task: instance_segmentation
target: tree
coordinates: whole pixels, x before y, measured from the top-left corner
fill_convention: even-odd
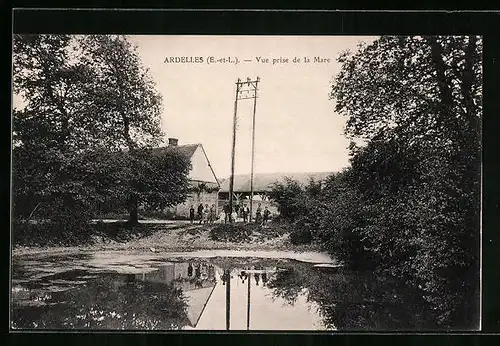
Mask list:
[[[18,220],[36,215],[49,220],[63,219],[61,223],[87,221],[96,210],[107,204],[128,201],[132,223],[137,222],[137,206],[141,204],[159,207],[176,203],[186,198],[188,161],[178,155],[167,154],[160,158],[153,155],[150,149],[159,145],[163,134],[160,125],[162,101],[146,69],[142,67],[138,53],[124,36],[14,35],[14,67],[13,90],[23,101],[21,106],[13,110],[13,192],[14,214]]]
[[[304,201],[304,191],[301,185],[296,181],[288,177],[285,177],[284,182],[275,182],[272,186],[271,190],[269,194],[269,198],[278,204],[278,210],[282,218],[291,222],[295,221],[303,215],[305,206]]]
[[[22,97],[23,104],[13,110],[13,192],[14,214],[17,218],[31,218],[35,212],[50,219],[63,218],[63,225],[68,220],[76,220],[88,215],[95,191],[87,179],[91,172],[83,172],[81,168],[88,167],[81,159],[89,152],[109,145],[108,138],[99,134],[102,122],[87,111],[91,100],[85,90],[90,81],[89,68],[79,61],[72,37],[67,35],[15,35],[13,50],[13,92]],[[74,179],[75,173],[85,176],[82,180]]]
[[[184,201],[189,191],[189,183],[188,174],[191,167],[190,159],[177,152],[173,151],[162,151],[154,152],[149,149],[136,149],[131,156],[128,152],[121,152],[113,159],[117,161],[117,167],[122,167],[109,176],[114,177],[114,183],[110,188],[109,199],[103,204],[111,206],[122,204],[129,206],[130,216],[129,223],[138,223],[138,211],[139,205],[148,210],[163,210],[168,207],[175,205]]]
[[[313,240],[313,235],[319,231],[320,227],[320,216],[323,215],[326,207],[322,197],[322,181],[311,178],[307,184],[303,185],[291,178],[285,177],[284,182],[275,182],[268,196],[277,204],[281,219],[292,225],[293,230],[290,234],[290,239],[292,244],[309,243]]]
[[[137,148],[148,147],[157,147],[161,142],[163,135],[160,125],[163,107],[161,95],[157,91],[148,70],[142,64],[136,48],[124,35],[88,35],[80,38],[78,42],[81,47],[81,61],[92,69],[92,82],[88,90],[93,99],[92,112],[106,118],[106,135],[115,139],[116,148],[132,151]]]
[[[80,41],[85,63],[92,67],[94,82],[89,91],[94,100],[94,113],[103,115],[108,120],[107,127],[110,136],[114,138],[118,149],[127,153],[121,155],[125,168],[120,175],[128,175],[120,180],[124,185],[126,197],[121,198],[127,203],[130,214],[129,222],[133,224],[138,222],[138,208],[139,204],[150,205],[172,205],[185,199],[187,186],[187,175],[189,171],[189,163],[181,157],[168,154],[163,158],[152,157],[152,152],[144,149],[156,147],[160,144],[163,137],[160,125],[162,109],[162,99],[146,69],[142,65],[136,48],[126,37],[119,35],[93,35],[83,37]],[[164,199],[160,204],[159,199]]]
[[[473,315],[477,307],[479,243],[480,120],[481,114],[482,70],[481,65],[482,43],[479,37],[404,37],[384,36],[367,45],[360,45],[355,53],[345,52],[338,59],[342,67],[334,82],[330,96],[336,103],[335,110],[347,118],[345,133],[353,140],[361,139],[364,145],[351,145],[352,163],[350,184],[358,189],[363,201],[365,226],[356,229],[356,233],[364,240],[367,250],[378,257],[379,269],[395,275],[404,275],[409,282],[421,288],[430,304],[439,312],[438,321],[443,325],[472,324],[463,317]]]

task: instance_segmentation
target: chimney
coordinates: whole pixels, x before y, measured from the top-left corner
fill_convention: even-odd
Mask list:
[[[178,139],[176,138],[168,138],[168,146],[170,147],[174,147],[178,145]]]

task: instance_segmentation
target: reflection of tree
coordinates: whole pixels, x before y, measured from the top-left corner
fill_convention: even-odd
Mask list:
[[[133,282],[119,281],[112,277],[107,277],[89,283],[83,287],[53,295],[56,302],[64,302],[53,306],[25,307],[14,306],[12,319],[16,328],[49,328],[66,329],[70,328],[83,329],[156,329],[164,330],[181,328],[189,323],[186,316],[187,303],[181,289],[166,284],[137,281]]]
[[[281,298],[293,305],[301,294],[305,294],[308,302],[315,302],[318,306],[325,327],[329,329],[335,328],[341,330],[404,330],[429,329],[433,327],[428,324],[428,313],[423,304],[416,303],[417,299],[401,284],[370,273],[348,272],[329,273],[313,269],[308,264],[298,263],[286,272],[279,272],[269,278],[268,287],[272,289],[273,295]]]
[[[296,301],[300,293],[304,287],[304,282],[301,281],[301,278],[298,272],[294,270],[286,270],[288,271],[278,272],[273,276],[275,277],[269,279],[268,284],[269,288],[273,289],[273,294],[277,297],[283,298],[285,301],[291,305],[295,304]]]

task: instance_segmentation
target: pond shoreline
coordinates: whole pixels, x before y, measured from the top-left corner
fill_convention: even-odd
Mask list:
[[[173,259],[176,258],[214,258],[218,257],[233,258],[244,258],[281,259],[296,260],[302,262],[317,264],[338,264],[335,259],[325,253],[312,251],[297,252],[282,250],[245,250],[223,249],[210,249],[183,251],[168,250],[155,252],[139,250],[91,250],[76,249],[72,248],[63,250],[53,251],[46,250],[42,251],[33,251],[15,254],[14,257],[22,259],[22,257],[48,257],[57,256],[100,253],[98,254],[117,255],[124,254],[134,256],[134,255]]]
[[[281,253],[288,258],[296,257],[307,258],[308,254],[317,254],[322,260],[314,262],[321,263],[332,263],[330,256],[322,252],[317,244],[292,245],[288,233],[268,237],[268,233],[275,231],[272,226],[253,233],[252,239],[238,242],[214,240],[210,237],[211,226],[192,225],[180,223],[174,226],[171,221],[168,226],[162,227],[150,234],[123,241],[118,241],[107,238],[98,239],[92,244],[85,244],[73,246],[54,245],[36,246],[13,246],[12,251],[12,257],[17,258],[28,256],[58,255],[105,252],[121,252],[166,255],[172,253],[179,253],[192,255],[201,252],[205,257],[207,253],[227,253],[238,257],[251,253],[256,254],[260,257],[276,258],[276,253]]]

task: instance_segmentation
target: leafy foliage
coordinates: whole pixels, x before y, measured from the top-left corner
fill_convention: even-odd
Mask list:
[[[438,312],[438,320],[442,325],[453,326],[470,325],[473,321],[464,316],[477,316],[478,275],[480,132],[482,74],[481,65],[482,43],[478,37],[383,37],[353,54],[345,54],[338,60],[344,64],[332,88],[332,96],[336,101],[336,111],[348,117],[346,132],[351,137],[365,139],[367,146],[353,148],[352,171],[352,184],[360,190],[366,213],[367,225],[356,232],[368,241],[367,250],[377,258],[379,270],[395,276],[404,276],[414,286],[421,288],[426,298]]]
[[[300,230],[293,230],[290,234],[290,242],[294,245],[304,244],[308,244],[312,242],[312,234],[310,230],[306,229],[302,229]]]
[[[383,36],[368,45],[360,45],[355,53],[345,52],[337,60],[343,65],[332,86],[331,97],[335,102],[336,112],[347,118],[345,133],[351,140],[351,167],[328,178],[315,195],[306,193],[307,188],[300,189],[293,183],[276,186],[273,197],[288,220],[316,234],[327,250],[353,268],[375,269],[379,273],[403,278],[412,286],[419,289],[434,311],[439,326],[462,328],[477,328],[479,273],[480,130],[482,78],[482,43],[479,37],[403,37]],[[311,220],[313,214],[317,221]]]
[[[187,317],[187,300],[181,288],[163,284],[138,281],[127,282],[124,278],[117,275],[107,275],[98,279],[90,281],[82,287],[78,287],[67,291],[53,293],[43,298],[46,303],[39,306],[24,306],[16,304],[12,306],[12,320],[13,328],[70,329],[161,330],[180,329],[189,324]]]
[[[31,219],[46,220],[58,224],[62,231],[80,232],[92,216],[105,210],[125,206],[130,210],[132,222],[137,222],[137,207],[141,205],[153,209],[163,208],[184,201],[188,185],[187,175],[190,167],[187,159],[173,153],[155,157],[150,149],[159,145],[163,136],[160,126],[162,101],[147,71],[142,65],[136,49],[126,37],[113,35],[70,36],[66,35],[14,35],[13,63],[14,67],[13,92],[22,99],[22,105],[13,111],[13,209],[15,220]]]
[[[15,230],[13,240],[14,245],[19,246],[69,246],[88,245],[109,242],[126,242],[135,239],[149,236],[159,230],[158,225],[150,224],[138,224],[134,225],[127,223],[115,222],[117,223],[106,223],[98,222],[95,224],[90,224],[77,218],[68,218],[65,224],[55,221],[32,222],[18,221],[13,224]]]
[[[162,108],[162,99],[160,94],[155,90],[155,86],[148,72],[142,65],[136,48],[126,37],[119,35],[88,35],[80,38],[78,42],[82,52],[81,59],[83,64],[90,67],[92,72],[92,82],[87,87],[88,94],[92,97],[91,111],[95,114],[101,114],[106,120],[103,127],[104,135],[114,139],[115,146],[131,150],[139,147],[155,147],[159,145],[163,134],[160,127]]]
[[[234,242],[242,242],[249,241],[251,235],[255,229],[260,229],[260,226],[251,224],[221,224],[217,225],[210,230],[210,238],[215,241]]]
[[[419,298],[414,290],[405,289],[404,283],[400,280],[368,272],[345,270],[332,272],[312,267],[304,263],[285,264],[284,269],[288,269],[270,277],[267,285],[271,290],[272,296],[282,298],[289,304],[293,306],[300,296],[305,296],[308,302],[313,302],[317,304],[325,327],[344,331],[425,330],[430,330],[436,328],[426,307],[426,303]]]
[[[316,229],[319,227],[318,220],[318,215],[320,215],[324,206],[322,202],[319,198],[322,189],[320,181],[310,180],[308,184],[304,186],[290,178],[285,177],[284,182],[275,182],[272,186],[269,197],[278,204],[278,210],[281,218],[291,223],[295,228],[302,229]]]

